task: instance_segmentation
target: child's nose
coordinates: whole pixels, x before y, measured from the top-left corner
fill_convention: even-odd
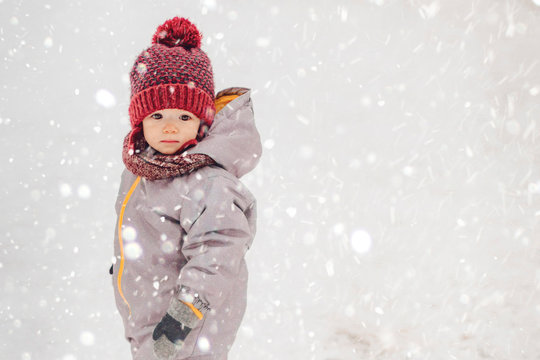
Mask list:
[[[176,133],[177,131],[176,127],[172,124],[168,123],[168,125],[167,123],[163,129],[163,133],[169,134],[172,133]]]

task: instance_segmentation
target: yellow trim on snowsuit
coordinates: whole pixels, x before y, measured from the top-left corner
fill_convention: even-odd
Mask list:
[[[193,304],[179,300],[183,303],[189,307],[195,314],[199,319],[201,319],[203,318],[203,314],[196,308],[195,308]]]
[[[240,95],[223,95],[216,99],[215,100],[216,113],[220,111],[223,108],[231,101]]]
[[[123,202],[119,217],[118,228],[118,234],[121,258],[120,266],[117,279],[118,289],[119,293],[124,301],[127,305],[129,310],[129,316],[131,316],[131,308],[123,293],[121,286],[121,277],[123,272],[125,259],[124,260],[124,255],[122,233],[122,229],[123,217],[127,203],[135,189],[139,183],[141,178],[142,177],[138,176],[132,185],[127,194]]]

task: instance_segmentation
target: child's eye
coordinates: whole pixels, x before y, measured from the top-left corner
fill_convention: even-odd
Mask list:
[[[159,113],[154,113],[156,114],[152,114],[151,117],[155,119],[161,119],[162,117],[163,116]]]
[[[182,120],[186,121],[190,119],[190,116],[188,115],[182,115],[181,118]]]

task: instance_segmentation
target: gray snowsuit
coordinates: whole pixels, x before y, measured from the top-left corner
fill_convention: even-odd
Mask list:
[[[124,323],[126,339],[130,342],[133,360],[154,360],[152,332],[165,314],[173,294],[182,289],[183,301],[193,302],[194,307],[205,313],[203,319],[189,334],[175,359],[225,359],[235,338],[245,311],[248,274],[244,256],[251,245],[256,231],[256,200],[239,178],[253,169],[258,163],[262,150],[259,134],[255,126],[249,88],[235,98],[216,114],[214,121],[206,137],[186,153],[203,153],[213,158],[219,165],[206,166],[184,176],[152,181],[137,176],[124,169],[116,203],[117,221],[114,246],[115,261],[112,267],[112,280],[117,307]]]

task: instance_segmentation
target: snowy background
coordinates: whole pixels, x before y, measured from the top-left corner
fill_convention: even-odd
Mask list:
[[[404,0],[270,1],[266,0],[144,1],[44,1],[0,0],[0,163],[1,193],[0,282],[0,359],[46,360],[129,359],[129,348],[116,310],[108,270],[111,262],[115,220],[114,205],[122,169],[121,142],[128,130],[129,72],[137,55],[149,45],[156,27],[175,15],[189,17],[203,33],[203,46],[214,66],[216,91],[235,85],[252,88],[256,120],[265,148],[257,170],[241,179],[258,198],[258,234],[248,256],[250,279],[248,310],[229,359],[304,359],[317,360],[386,359],[540,359],[540,0]]]

